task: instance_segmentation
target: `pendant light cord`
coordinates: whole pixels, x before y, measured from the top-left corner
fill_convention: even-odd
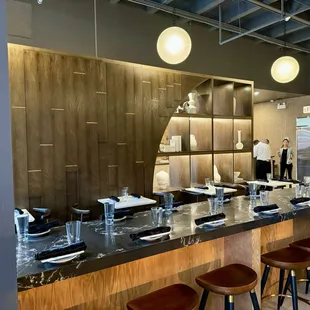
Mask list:
[[[176,24],[176,0],[174,0],[173,3],[173,26],[177,25]]]
[[[283,15],[284,31],[284,45],[283,49],[284,53],[285,54],[287,47],[287,30],[286,19],[287,5],[287,1],[285,0],[281,0],[284,1],[283,11],[284,9]]]

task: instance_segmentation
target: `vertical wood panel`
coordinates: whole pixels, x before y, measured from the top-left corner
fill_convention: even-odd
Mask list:
[[[138,161],[142,161],[144,160],[143,153],[143,142],[144,132],[143,111],[143,102],[142,95],[143,97],[142,88],[142,70],[139,68],[134,68],[134,76],[135,98],[135,105],[136,125],[135,123],[136,131],[135,129],[136,135],[136,160]]]
[[[109,194],[117,196],[118,194],[118,166],[116,165],[109,165],[108,167],[108,171],[109,189]]]
[[[41,207],[41,198],[42,190],[41,186],[42,182],[42,174],[41,170],[30,170],[28,173],[29,193],[29,198],[30,196],[29,202],[29,206],[30,210],[35,207]]]
[[[89,208],[89,177],[88,173],[87,152],[87,131],[86,127],[87,109],[87,105],[89,97],[87,95],[87,81],[88,75],[86,74],[87,68],[87,64],[85,59],[81,58],[77,58],[76,61],[77,74],[74,74],[74,80],[75,96],[77,108],[77,119],[78,149],[78,157],[79,179],[79,203],[82,208]]]
[[[25,51],[24,57],[25,65],[25,82],[26,104],[27,128],[27,142],[28,164],[28,170],[41,170],[40,145],[40,118],[39,99],[39,92],[38,69],[38,53],[30,51]]]
[[[54,177],[55,199],[55,206],[53,211],[53,216],[61,219],[65,219],[67,215],[66,200],[66,181],[65,160],[66,156],[65,151],[66,147],[65,134],[65,114],[64,110],[53,110],[53,123],[54,145]],[[55,215],[54,213],[55,209]]]
[[[99,143],[99,175],[100,181],[99,179],[100,189],[100,197],[108,197],[109,195],[109,191],[108,193],[109,187],[108,166],[109,164],[109,152],[108,147],[109,149],[109,144],[107,143]]]
[[[77,166],[75,167],[67,167],[66,170],[66,195],[67,209],[70,213],[70,208],[77,203],[79,203],[78,190],[79,190],[78,185],[78,170]]]
[[[89,180],[89,185],[90,203],[93,205],[97,203],[97,199],[99,198],[99,160],[98,139],[98,135],[97,124],[88,124],[87,127],[87,134],[88,140],[87,138],[88,143],[87,144],[88,158]]]
[[[181,91],[181,74],[175,73],[174,74],[174,100],[176,101],[180,101],[182,100]]]
[[[127,172],[129,177],[127,179],[128,186],[131,192],[136,192],[135,175],[136,174],[135,167],[135,114],[131,113],[127,113],[126,116],[126,130],[127,152]]]
[[[174,77],[172,72],[168,72],[167,75],[167,82],[166,86],[167,90],[167,107],[170,108],[174,108],[175,105],[174,100]]]
[[[125,68],[125,89],[126,113],[135,113],[135,97],[134,72],[134,68],[129,66]]]
[[[67,89],[65,86],[65,81],[70,73],[65,70],[66,68],[66,63],[67,57],[55,54],[51,55],[51,82],[52,86],[51,101],[51,107],[54,109],[64,109],[65,105],[65,95],[67,91]]]

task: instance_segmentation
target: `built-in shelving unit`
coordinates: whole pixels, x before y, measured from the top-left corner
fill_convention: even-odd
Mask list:
[[[240,178],[247,180],[252,179],[252,152],[253,130],[252,118],[253,104],[253,83],[211,78],[206,80],[192,91],[196,94],[195,105],[198,113],[174,113],[170,120],[162,139],[162,143],[157,157],[154,174],[154,187],[157,187],[156,174],[162,170],[168,173],[170,177],[170,186],[177,187],[188,187],[197,184],[203,184],[205,177],[214,178],[214,164],[218,169],[222,182],[234,183],[234,171],[240,171]],[[168,151],[162,151],[165,145],[169,145],[173,136],[181,136],[181,151],[171,151],[168,146]],[[243,149],[237,149],[236,145],[238,141],[238,131],[241,131],[241,141],[243,145]],[[191,146],[191,135],[194,135],[197,145]],[[184,98],[183,102],[188,101],[188,98]]]

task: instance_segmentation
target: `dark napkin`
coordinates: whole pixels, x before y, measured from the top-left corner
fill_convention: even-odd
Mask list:
[[[108,198],[117,202],[120,202],[120,199],[118,197],[114,196],[111,196]]]
[[[59,226],[59,221],[57,220],[51,222],[39,225],[34,223],[29,223],[29,229],[28,233],[31,234],[35,234],[42,233],[49,230],[50,228]]]
[[[226,218],[226,215],[223,213],[219,213],[219,214],[208,216],[203,217],[201,218],[195,219],[195,223],[197,226],[201,225],[205,223],[211,222],[224,219]]]
[[[305,197],[302,197],[298,198],[294,198],[290,200],[290,203],[294,205],[301,203],[302,203],[310,201],[310,198]]]
[[[208,186],[197,186],[194,188],[199,189],[208,190],[209,189]]]
[[[154,235],[163,233],[170,232],[171,231],[171,227],[167,226],[162,226],[154,228],[147,230],[141,231],[137,233],[130,234],[130,238],[134,241],[135,241],[141,238],[141,237],[145,237]]]
[[[278,204],[273,204],[269,205],[263,206],[258,206],[254,208],[254,212],[257,213],[265,211],[267,211],[279,209],[280,208],[276,205]]]
[[[35,254],[35,260],[42,260],[56,257],[73,253],[85,250],[87,247],[83,240],[81,242],[65,246],[43,251],[39,253]]]
[[[131,193],[131,196],[139,199],[141,198],[141,195],[133,193]]]
[[[126,209],[122,209],[120,210],[115,210],[114,213],[114,219],[120,219],[124,217],[125,216],[133,216],[134,214],[134,210],[130,209],[132,210]],[[105,215],[103,213],[102,215],[102,219],[105,219]]]
[[[25,213],[24,212],[23,210],[19,208],[15,208],[15,209],[20,215]]]

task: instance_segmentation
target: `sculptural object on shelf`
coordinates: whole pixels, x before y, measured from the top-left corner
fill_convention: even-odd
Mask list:
[[[244,146],[242,142],[241,141],[241,130],[238,130],[238,142],[236,144],[236,149],[240,150],[243,149]]]
[[[214,183],[220,183],[221,181],[221,177],[219,173],[216,165],[214,165]]]
[[[190,134],[190,147],[191,151],[195,151],[197,148],[197,141],[194,134]]]
[[[186,101],[183,105],[183,109],[186,113],[193,114],[197,113],[196,100],[195,102],[196,97],[196,93],[194,92],[188,94],[189,100],[190,101]]]
[[[159,190],[160,189],[166,189],[168,187],[169,183],[169,174],[166,172],[162,170],[160,171],[156,174],[156,178]]]

